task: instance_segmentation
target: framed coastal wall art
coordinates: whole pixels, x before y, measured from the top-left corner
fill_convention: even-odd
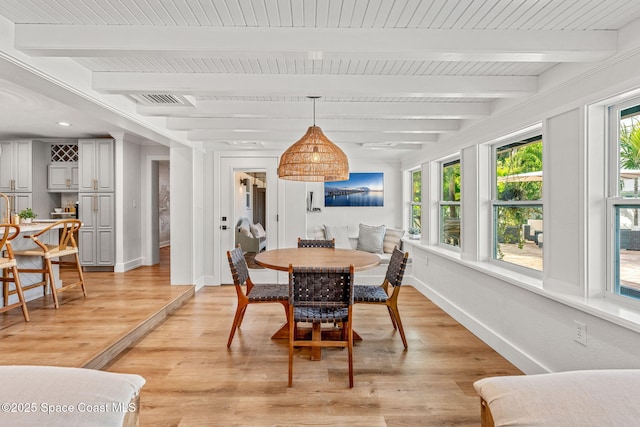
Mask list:
[[[350,173],[348,181],[325,182],[324,188],[325,207],[352,207],[356,206],[361,207],[381,207],[384,203],[384,174],[381,172],[371,172],[369,173]]]

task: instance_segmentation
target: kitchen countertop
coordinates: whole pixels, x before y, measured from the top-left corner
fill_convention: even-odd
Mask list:
[[[49,220],[44,219],[28,224],[19,224],[21,234],[22,233],[29,233],[42,230],[45,228],[58,221],[54,219]],[[57,226],[56,229],[61,226]]]

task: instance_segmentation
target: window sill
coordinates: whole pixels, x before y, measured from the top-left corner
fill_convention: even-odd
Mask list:
[[[403,239],[405,243],[424,251],[447,259],[466,267],[495,278],[549,299],[634,331],[640,333],[640,309],[632,304],[627,304],[611,298],[599,297],[584,297],[555,292],[544,289],[542,280],[485,262],[464,260],[460,253],[437,246],[425,244],[419,241]]]

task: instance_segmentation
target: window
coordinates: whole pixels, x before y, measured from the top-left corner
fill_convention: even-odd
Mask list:
[[[613,224],[613,233],[612,237],[613,249],[613,283],[609,284],[609,291],[620,296],[640,299],[640,190],[639,186],[640,176],[640,98],[610,108],[612,130],[611,128],[610,163],[609,205]]]
[[[409,228],[410,234],[420,234],[422,229],[421,225],[422,203],[421,185],[422,181],[421,170],[415,170],[411,172],[411,176],[410,215]]]
[[[493,259],[537,271],[543,270],[543,248],[544,244],[542,190],[543,186],[542,151],[542,137],[538,135],[532,137],[494,146],[493,156],[495,184],[492,197],[493,217]]]
[[[441,192],[439,205],[440,215],[440,243],[453,246],[460,247],[460,242],[461,196],[460,187],[461,183],[460,176],[460,159],[441,163]]]

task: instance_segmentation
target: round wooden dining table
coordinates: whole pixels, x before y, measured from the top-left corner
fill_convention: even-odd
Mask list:
[[[365,270],[377,266],[380,262],[380,258],[376,255],[372,253],[358,250],[333,248],[285,248],[281,249],[268,250],[260,253],[255,256],[254,261],[259,265],[266,268],[287,272],[290,264],[297,267],[348,267],[353,264],[355,271]]]

